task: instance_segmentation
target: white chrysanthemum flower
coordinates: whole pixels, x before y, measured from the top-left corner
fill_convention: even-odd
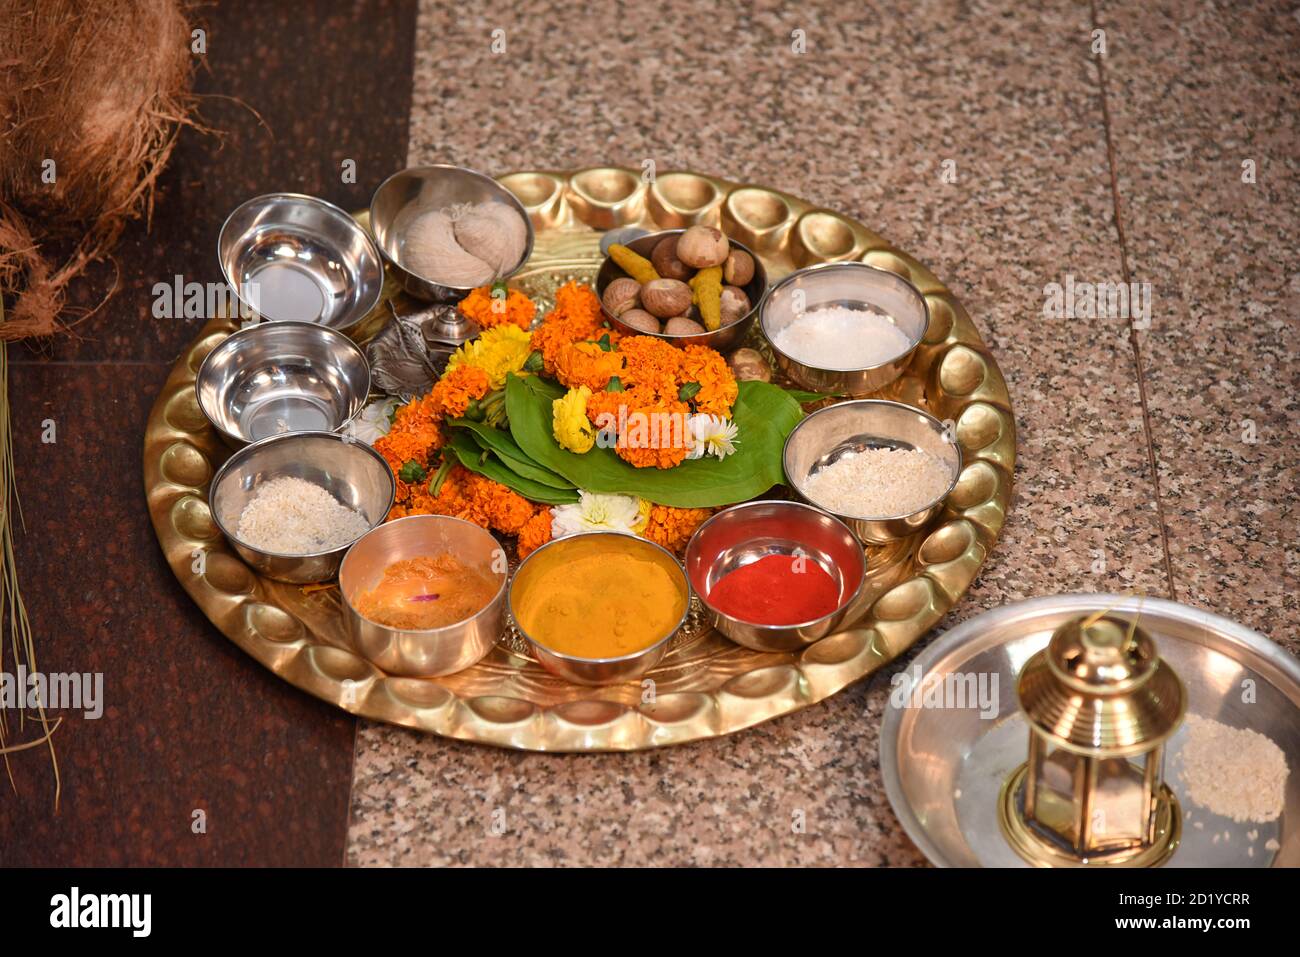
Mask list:
[[[402,404],[397,397],[390,397],[369,403],[361,411],[345,428],[345,434],[372,446],[378,439],[387,434],[391,427],[391,418],[394,410]]]
[[[637,497],[613,494],[603,494],[581,491],[579,503],[563,505],[552,508],[552,538],[559,538],[583,532],[598,531],[613,531],[634,534],[645,525],[641,502]]]
[[[694,459],[709,454],[722,459],[736,451],[735,447],[738,441],[738,428],[731,420],[720,416],[698,413],[687,419],[687,436],[689,444],[688,458]]]

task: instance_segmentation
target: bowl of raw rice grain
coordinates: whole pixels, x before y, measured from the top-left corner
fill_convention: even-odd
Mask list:
[[[395,478],[386,461],[371,447],[348,436],[324,432],[299,432],[277,435],[249,445],[233,454],[213,478],[208,496],[211,516],[238,555],[258,573],[279,581],[298,584],[325,581],[335,577],[347,548],[386,519],[395,498]]]
[[[791,487],[805,501],[837,517],[850,527],[864,544],[886,544],[918,532],[939,512],[963,469],[961,450],[950,430],[931,415],[909,405],[888,400],[864,399],[843,402],[822,408],[803,419],[788,436],[783,453],[784,470]]]

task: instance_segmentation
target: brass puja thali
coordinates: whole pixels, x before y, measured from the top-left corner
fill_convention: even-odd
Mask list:
[[[756,651],[732,642],[709,626],[697,597],[661,662],[639,679],[600,687],[571,683],[542,668],[508,616],[495,648],[475,666],[442,677],[417,678],[385,673],[355,651],[346,631],[339,587],[287,584],[258,574],[232,548],[209,510],[209,485],[231,451],[199,407],[194,384],[203,359],[237,328],[228,318],[211,319],[176,364],[150,414],[144,440],[144,482],[157,539],[179,581],[216,627],[248,654],[295,686],[357,715],[464,740],[533,751],[633,751],[725,735],[817,703],[897,657],[938,622],[968,589],[1003,526],[1011,495],[1016,442],[1010,398],[1002,375],[965,309],[932,272],[859,223],[775,190],[685,172],[663,173],[649,184],[627,168],[598,168],[576,172],[524,171],[497,178],[525,208],[535,231],[531,256],[509,283],[537,301],[539,317],[552,304],[556,290],[569,280],[593,281],[604,257],[599,244],[607,231],[629,227],[657,230],[712,224],[759,256],[769,285],[806,266],[839,261],[859,261],[902,276],[924,297],[930,323],[904,374],[875,395],[921,408],[948,426],[961,452],[961,470],[941,509],[909,536],[866,548],[866,580],[842,629],[796,651]],[[408,304],[390,264],[379,305],[347,333],[362,344]],[[756,324],[747,344],[772,357]]]

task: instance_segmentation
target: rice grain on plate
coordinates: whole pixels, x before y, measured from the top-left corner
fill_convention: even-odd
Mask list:
[[[235,536],[245,544],[257,549],[278,554],[307,555],[336,549],[352,543],[369,529],[371,523],[358,512],[342,504],[327,489],[297,477],[279,477],[260,484],[240,515]]]
[[[848,453],[813,473],[805,480],[804,493],[814,503],[834,513],[865,518],[906,516],[928,506],[944,494],[952,481],[951,470],[934,455],[919,449],[868,448],[860,452]]]
[[[1181,778],[1193,803],[1238,822],[1268,822],[1277,819],[1283,811],[1288,768],[1285,753],[1271,738],[1252,730],[1234,728],[1211,719],[1189,714],[1186,719],[1189,735],[1181,750]]]

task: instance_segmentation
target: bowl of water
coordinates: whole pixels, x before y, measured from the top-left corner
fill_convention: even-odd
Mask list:
[[[269,321],[311,322],[345,331],[358,323],[380,302],[384,273],[380,252],[366,230],[343,210],[319,198],[293,193],[273,193],[249,199],[234,210],[223,225],[218,240],[218,256],[225,279],[243,306]]]
[[[309,322],[271,322],[252,325],[232,334],[209,353],[198,371],[195,386],[198,403],[205,416],[231,447],[236,448],[279,434],[294,432],[336,432],[342,430],[364,406],[370,389],[370,369],[362,349],[340,332]]]

